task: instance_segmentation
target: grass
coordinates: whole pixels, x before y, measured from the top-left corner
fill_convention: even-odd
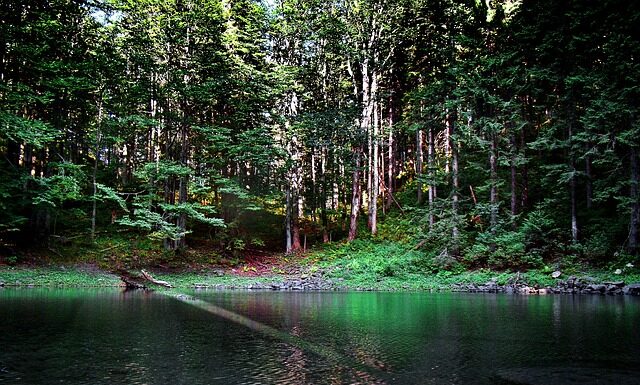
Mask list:
[[[87,267],[70,265],[66,267],[20,267],[0,266],[0,282],[7,286],[32,286],[55,287],[116,287],[121,285],[120,277],[97,269],[87,269]],[[154,273],[155,278],[167,281],[176,287],[185,288],[199,286],[233,288],[244,288],[259,284],[266,284],[283,280],[282,278],[274,277],[245,277],[226,275],[220,276],[211,271],[205,272],[161,273]]]
[[[89,270],[79,266],[62,267],[14,267],[0,266],[0,283],[4,283],[7,286],[51,286],[74,287],[107,287],[119,285],[120,281],[118,277],[99,270]]]
[[[576,267],[569,268],[557,279],[550,277],[553,270],[548,267],[524,271],[483,269],[465,270],[460,265],[449,270],[437,269],[421,251],[415,250],[407,243],[392,241],[357,240],[347,244],[330,244],[311,252],[304,261],[310,271],[323,271],[325,277],[333,280],[342,287],[355,289],[360,288],[373,288],[383,290],[446,290],[457,284],[484,284],[492,280],[501,286],[514,281],[517,275],[519,282],[543,287],[556,285],[558,280],[566,279],[571,275],[591,280],[595,282],[622,281],[627,283],[640,282],[640,270],[636,268],[625,268],[621,275],[614,274],[614,270],[580,269]]]

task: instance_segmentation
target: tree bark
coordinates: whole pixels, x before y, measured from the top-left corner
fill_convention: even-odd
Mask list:
[[[92,242],[95,242],[96,225],[97,209],[97,174],[98,164],[100,160],[101,127],[102,123],[102,102],[100,101],[98,105],[97,129],[96,132],[95,147],[94,156],[95,156],[92,175],[93,199],[92,204],[91,227],[91,238]]]
[[[628,249],[631,254],[636,255],[638,252],[638,229],[640,222],[640,201],[639,192],[640,174],[638,158],[638,152],[636,147],[631,147],[630,156],[630,165],[631,179],[630,188],[631,210],[631,214],[629,228],[629,234]]]
[[[373,132],[373,138],[372,143],[373,147],[372,156],[372,175],[370,203],[369,207],[370,225],[371,235],[377,235],[377,201],[379,193],[380,180],[379,169],[379,156],[378,133],[379,120],[378,109],[374,107]]]
[[[422,184],[421,177],[422,179],[423,159],[423,130],[419,128],[416,132],[416,150],[415,173],[417,181],[417,203],[421,204],[423,199],[422,194]]]
[[[186,213],[180,213],[177,219],[176,224],[181,234],[175,242],[175,250],[186,246],[186,222],[187,218]],[[186,124],[183,124],[181,136],[181,152],[180,156],[182,165],[186,167],[188,165],[189,147],[189,142],[188,129]],[[184,175],[179,178],[178,204],[182,205],[187,203],[188,197],[188,176]]]
[[[459,235],[458,222],[459,177],[458,172],[459,172],[458,165],[458,147],[456,139],[456,129],[455,122],[456,118],[454,113],[452,113],[447,115],[447,123],[449,132],[449,136],[451,153],[452,188],[452,218],[453,222],[452,231],[453,244],[454,244],[453,254],[457,255],[459,251],[458,248]]]
[[[348,241],[352,241],[357,237],[358,215],[360,207],[361,192],[360,189],[360,179],[361,155],[362,149],[359,147],[355,147],[353,151],[355,160],[352,183],[352,193],[351,210],[350,223],[348,237]]]
[[[591,163],[591,158],[588,154],[585,157],[585,166],[586,188],[586,209],[592,209],[593,191]],[[588,144],[587,152],[589,151],[590,144]]]
[[[434,132],[433,127],[429,127],[428,131],[427,166],[427,170],[429,182],[428,191],[429,217],[429,229],[432,230],[435,223],[434,208],[435,200],[437,197],[435,179],[434,173],[435,167],[435,143]]]
[[[498,219],[498,210],[497,171],[497,134],[493,132],[491,134],[490,160],[489,158],[490,166],[490,228],[491,234],[495,237]],[[493,240],[490,246],[493,252],[495,249],[495,243]]]
[[[515,230],[516,225],[515,218],[517,214],[517,176],[516,157],[517,155],[515,134],[511,136],[510,142],[511,146],[510,153],[511,151],[510,168],[511,173],[510,177],[511,193],[511,207],[512,225]]]
[[[291,188],[288,183],[285,188],[286,203],[285,206],[285,228],[286,250],[286,254],[292,254],[292,230],[291,226],[292,220],[292,205]]]
[[[521,202],[520,206],[523,211],[528,207],[528,202],[529,198],[528,196],[529,192],[528,175],[528,167],[526,161],[526,145],[525,131],[523,127],[520,133],[520,148],[522,159],[525,159],[522,163],[521,176]]]
[[[572,149],[569,148],[570,169],[571,175],[569,183],[570,197],[571,225],[571,229],[572,241],[577,244],[579,235],[578,232],[577,209],[576,184],[576,180],[575,175],[576,169],[575,164],[575,160]],[[572,122],[569,122],[568,129],[568,139],[571,147],[572,139]]]
[[[393,112],[392,101],[390,98],[389,105],[389,125],[388,148],[388,173],[387,196],[386,209],[389,210],[393,202],[393,196],[392,198],[393,188],[394,164],[394,154],[393,147],[394,143],[393,136]]]

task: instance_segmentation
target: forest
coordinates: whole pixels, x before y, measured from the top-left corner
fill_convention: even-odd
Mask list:
[[[253,249],[295,255],[328,243],[346,247],[355,242],[403,244],[416,255],[415,265],[425,271],[484,268],[537,268],[559,262],[599,266],[636,261],[639,249],[640,51],[640,2],[615,0],[592,1],[524,0],[4,0],[0,6],[0,259],[13,262],[35,249],[53,256],[74,245],[103,250],[111,239],[125,239],[136,247],[158,248],[165,259],[189,257],[188,249],[198,248],[239,261]]]

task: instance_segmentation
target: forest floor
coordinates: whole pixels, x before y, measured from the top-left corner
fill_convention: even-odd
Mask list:
[[[9,250],[0,253],[0,286],[97,287],[122,285],[122,281],[112,272],[124,269],[136,274],[142,269],[147,269],[157,278],[182,288],[232,288],[294,290],[446,290],[479,291],[516,284],[534,288],[546,288],[555,287],[574,278],[586,286],[607,283],[635,284],[640,282],[640,267],[623,261],[611,263],[605,266],[592,266],[566,258],[533,268],[490,269],[485,267],[465,268],[462,263],[445,268],[434,265],[434,260],[416,246],[416,240],[404,235],[407,231],[400,229],[398,235],[359,239],[350,243],[338,242],[317,245],[302,253],[289,255],[277,250],[278,244],[246,245],[241,249],[234,250],[203,239],[191,239],[189,248],[175,254],[163,251],[161,243],[133,233],[110,233],[92,242],[86,239],[66,239],[45,249],[16,252]],[[560,276],[554,278],[552,273],[560,271]]]
[[[174,287],[185,288],[305,290],[365,290],[410,291],[433,290],[490,291],[516,284],[524,287],[539,288],[556,288],[573,278],[586,286],[622,282],[626,285],[640,283],[640,269],[633,266],[622,266],[620,270],[571,267],[564,269],[559,277],[552,277],[553,270],[548,267],[528,270],[501,270],[479,269],[464,271],[441,270],[436,272],[425,270],[416,263],[414,251],[394,242],[384,242],[373,244],[367,241],[357,241],[351,244],[334,244],[299,255],[287,255],[256,250],[247,250],[244,256],[237,261],[221,258],[204,258],[200,255],[203,251],[191,250],[177,260],[168,261],[161,258],[152,264],[140,264],[142,257],[128,257],[128,264],[111,256],[95,261],[71,261],[57,256],[44,259],[33,255],[18,262],[5,258],[0,261],[0,286],[69,287],[107,287],[122,286],[122,282],[113,271],[124,268],[136,274],[142,268],[146,268],[158,279],[170,282]],[[179,259],[192,260],[188,265]]]

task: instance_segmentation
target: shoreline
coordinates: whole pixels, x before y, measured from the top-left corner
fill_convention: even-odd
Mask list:
[[[611,296],[624,295],[640,296],[640,282],[628,282],[622,277],[616,281],[596,279],[586,275],[571,275],[564,279],[554,279],[554,285],[545,285],[529,282],[518,273],[511,273],[506,282],[500,282],[494,278],[481,283],[482,278],[487,277],[487,272],[467,272],[456,281],[456,274],[442,278],[437,275],[423,276],[430,281],[417,284],[409,278],[403,279],[382,279],[375,282],[363,282],[341,278],[325,277],[322,272],[302,273],[293,275],[247,276],[227,274],[215,269],[195,272],[191,271],[168,272],[164,271],[153,271],[158,278],[170,282],[175,288],[190,289],[245,290],[280,291],[331,291],[436,292],[498,293],[528,295],[607,295]],[[54,267],[18,267],[0,266],[0,287],[13,288],[37,287],[68,288],[91,288],[124,287],[124,283],[118,275],[91,265],[75,265]]]

